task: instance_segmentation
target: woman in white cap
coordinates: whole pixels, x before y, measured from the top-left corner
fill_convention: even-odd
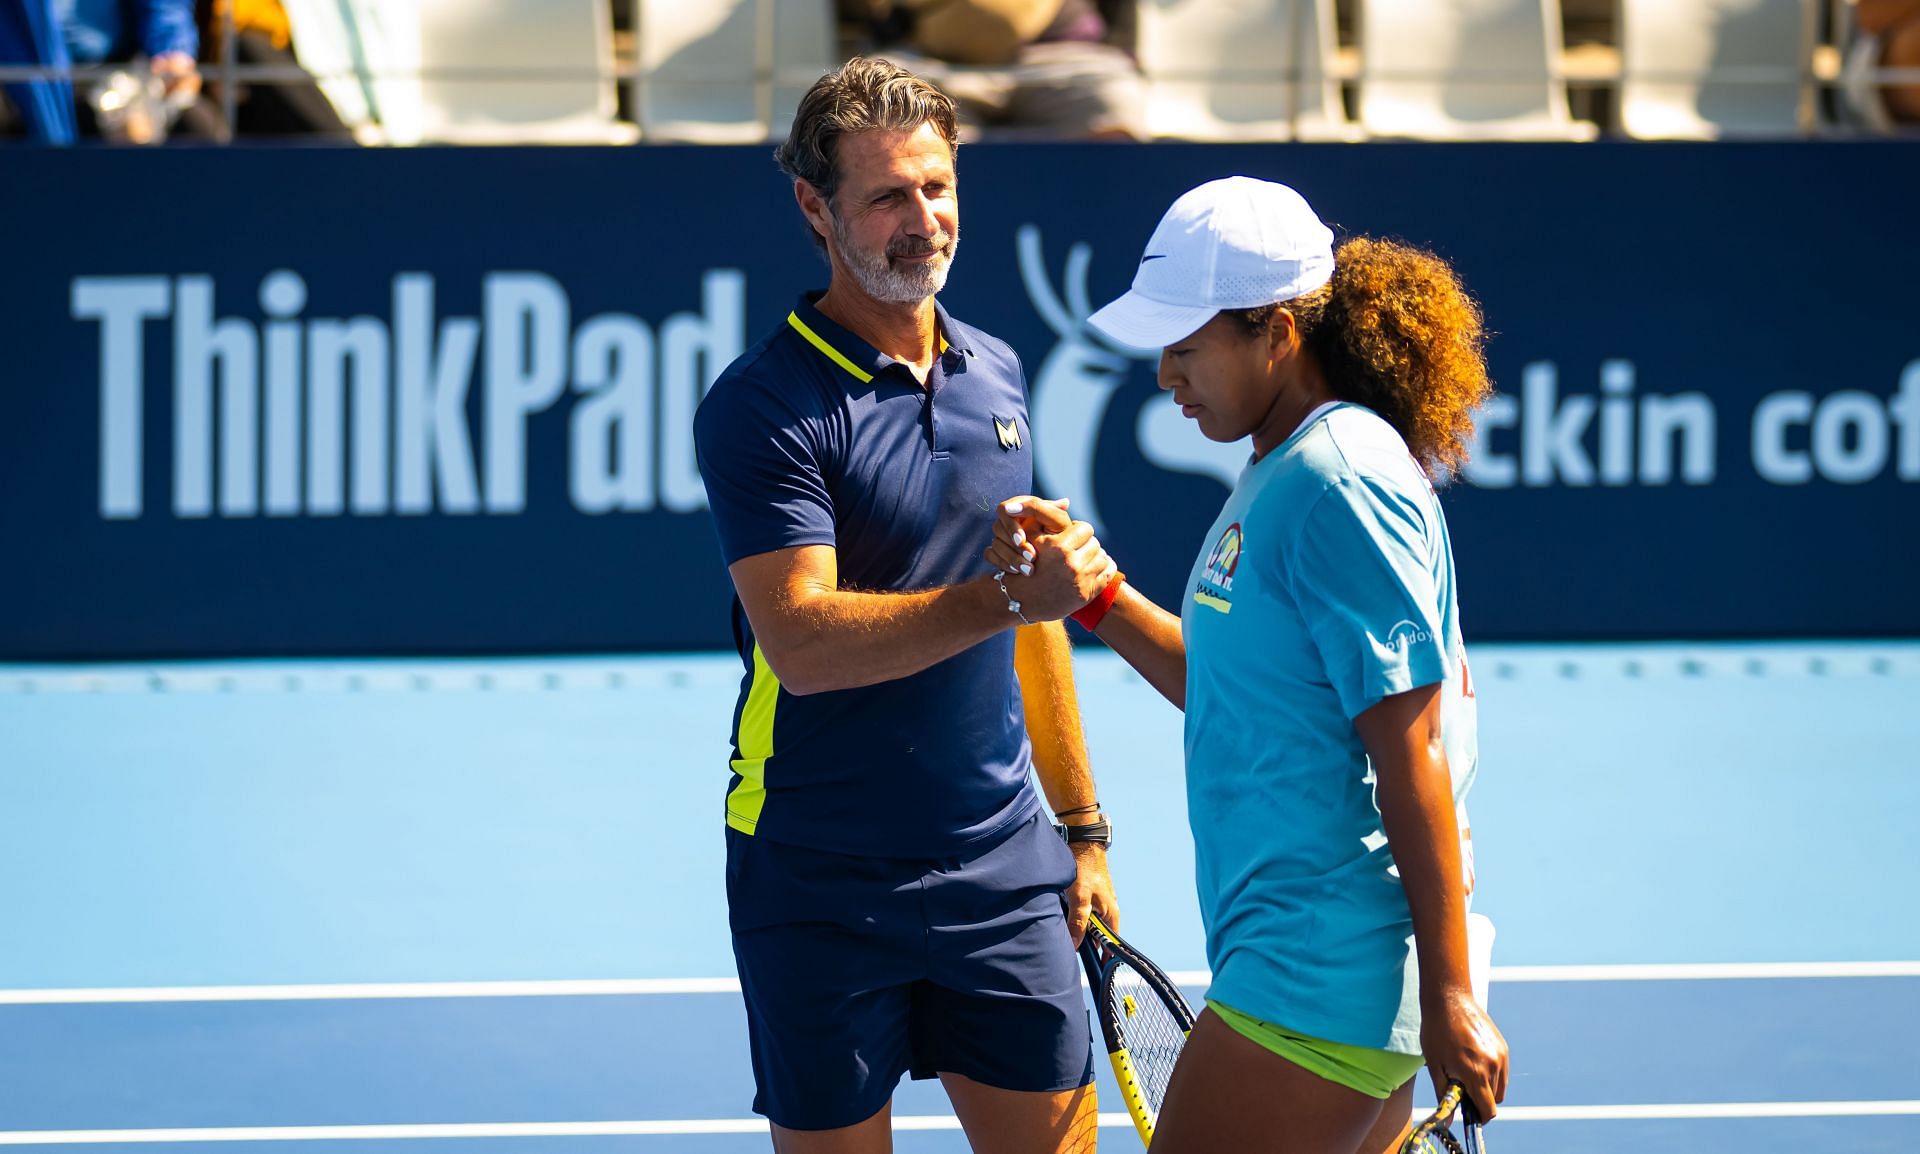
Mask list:
[[[1253,454],[1196,558],[1177,618],[1117,579],[1080,617],[1185,714],[1187,785],[1213,986],[1166,1095],[1153,1154],[1286,1151],[1368,1154],[1393,1148],[1409,1122],[1414,1077],[1424,1063],[1440,1086],[1458,1080],[1482,1117],[1491,1117],[1506,1088],[1507,1046],[1472,990],[1466,916],[1472,876],[1461,807],[1477,766],[1474,703],[1458,622],[1454,570],[1445,520],[1432,486],[1464,463],[1472,410],[1489,395],[1479,311],[1444,261],[1408,246],[1356,237],[1341,244],[1292,188],[1237,176],[1183,194],[1153,232],[1130,291],[1092,316],[1091,324],[1131,347],[1162,347],[1158,383],[1211,440],[1251,439]],[[1068,526],[1060,506],[1025,496],[1003,504],[989,561],[1014,573],[1032,558],[1028,539]]]

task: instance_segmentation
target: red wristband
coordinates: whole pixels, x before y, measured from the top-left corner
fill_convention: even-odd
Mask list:
[[[1085,606],[1069,615],[1071,619],[1089,631],[1095,630],[1114,604],[1125,579],[1124,573],[1116,573],[1099,594]]]

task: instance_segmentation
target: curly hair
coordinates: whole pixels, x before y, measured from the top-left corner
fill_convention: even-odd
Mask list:
[[[1300,297],[1274,305],[1233,312],[1253,332],[1264,332],[1279,308],[1291,313],[1304,346],[1313,354],[1335,396],[1373,409],[1399,433],[1429,476],[1439,482],[1450,478],[1466,464],[1474,412],[1493,392],[1484,358],[1483,313],[1447,262],[1427,250],[1393,241],[1355,237],[1338,246],[1331,282]]]

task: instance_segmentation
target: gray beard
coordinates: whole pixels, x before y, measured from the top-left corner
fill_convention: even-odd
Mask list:
[[[830,212],[837,249],[842,260],[864,292],[874,300],[891,303],[918,303],[935,295],[943,289],[958,245],[958,228],[949,236],[935,239],[935,246],[945,251],[927,263],[896,270],[885,251],[864,250],[853,241],[838,215]]]

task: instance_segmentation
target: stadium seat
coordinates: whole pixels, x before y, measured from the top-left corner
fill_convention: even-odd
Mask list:
[[[1814,12],[1809,0],[1620,0],[1621,46],[1620,118],[1625,133],[1642,138],[1712,138],[1727,135],[1794,135],[1808,125],[1811,112],[1810,76]]]
[[[421,139],[448,143],[616,143],[634,140],[638,131],[615,120],[616,98],[609,0],[546,0],[534,5],[520,0],[417,0],[420,13]],[[496,75],[457,75],[493,69]]]
[[[1358,131],[1346,118],[1331,67],[1335,51],[1332,0],[1138,0],[1138,57],[1148,85],[1148,128],[1155,137],[1206,140],[1349,139]]]
[[[609,0],[568,0],[531,5],[515,0],[288,0],[285,4],[301,64],[318,75],[323,91],[362,142],[388,144],[622,143],[638,138],[635,127],[616,122]]]
[[[638,37],[640,68],[636,99],[642,130],[649,138],[707,143],[751,143],[786,135],[800,97],[818,77],[835,66],[834,33],[830,0],[713,0],[697,4],[681,0],[639,0]]]
[[[1477,140],[1524,139],[1584,140],[1597,134],[1594,125],[1573,121],[1559,70],[1562,46],[1559,0],[1360,0],[1361,77],[1360,120],[1370,135],[1424,139]]]
[[[381,113],[387,113],[404,142],[418,141],[419,86],[418,19],[410,0],[281,0],[289,21],[297,62],[312,75],[342,121],[363,145],[389,143],[394,137]]]

